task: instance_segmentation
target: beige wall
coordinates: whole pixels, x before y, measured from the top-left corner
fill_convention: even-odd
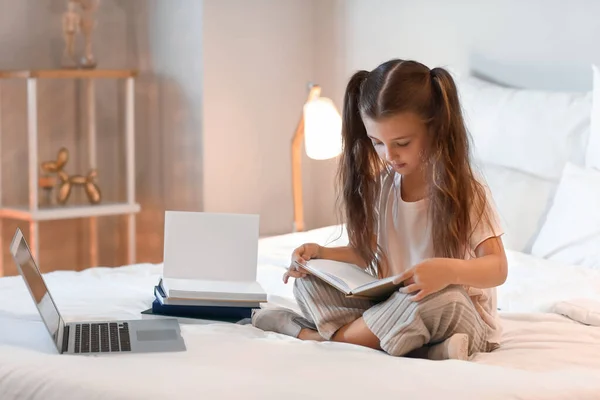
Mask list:
[[[343,19],[345,25],[346,51],[345,72],[358,68],[371,69],[381,62],[393,57],[417,59],[431,66],[451,66],[460,72],[474,71],[505,84],[547,90],[590,90],[592,81],[591,62],[600,63],[600,49],[597,44],[600,28],[596,17],[600,12],[600,3],[593,0],[576,0],[567,2],[538,0],[523,1],[517,0],[466,0],[456,1],[434,0],[411,1],[403,0],[346,0],[346,13],[336,16]]]
[[[290,151],[291,140],[307,94],[307,83],[314,80],[324,85],[323,95],[338,92],[324,82],[332,78],[333,62],[328,56],[332,47],[336,45],[330,21],[337,2],[330,1],[280,0],[222,0],[205,2],[203,39],[204,59],[204,107],[203,111],[204,167],[204,205],[206,211],[256,213],[261,215],[261,234],[265,235],[291,232],[293,220]],[[333,224],[332,167],[336,162],[315,162],[304,156],[303,165],[306,223],[308,228]]]
[[[139,262],[161,262],[164,209],[176,209],[260,213],[262,235],[290,232],[292,225],[290,150],[291,137],[300,116],[308,80],[322,83],[324,95],[332,96],[340,106],[340,55],[341,25],[329,23],[342,7],[342,0],[205,0],[150,0],[145,1],[102,0],[94,46],[101,68],[138,68],[141,72],[136,84],[136,161],[137,197],[142,206],[137,225]],[[60,21],[64,0],[0,0],[0,69],[58,68],[62,45]],[[39,160],[52,159],[60,146],[67,146],[73,155],[66,169],[73,174],[86,170],[85,121],[76,110],[84,94],[78,83],[66,81],[50,81],[40,84],[39,109]],[[125,196],[122,86],[109,80],[97,84],[97,98],[99,183],[106,200],[121,200]],[[3,81],[0,99],[3,106],[0,127],[2,134],[2,201],[11,204],[27,202],[25,121],[25,87],[22,81]],[[42,270],[88,268],[87,220],[44,222],[41,227]],[[308,229],[336,222],[333,207],[333,176],[335,161],[317,162],[304,158],[305,212]],[[111,266],[126,263],[125,219],[121,217],[99,218],[101,243],[100,264]],[[18,222],[6,220],[1,227],[5,245],[10,239]],[[15,273],[8,251],[4,251],[4,264],[7,274]],[[72,203],[85,201],[85,197],[75,194]]]
[[[315,2],[313,39],[314,47],[314,80],[322,85],[322,95],[331,98],[337,106],[340,113],[342,112],[343,96],[349,73],[347,64],[346,19],[347,8],[345,0],[333,0]],[[336,195],[334,186],[337,163],[337,159],[318,161],[310,160],[305,157],[305,164],[308,170],[304,177],[307,229],[315,228],[340,223],[340,218],[336,203]]]
[[[22,1],[0,0],[0,69],[54,68],[59,65],[62,46],[60,20],[64,1]],[[84,96],[83,86],[73,81],[42,81],[39,85],[38,107],[39,115],[39,160],[53,159],[61,146],[67,147],[72,155],[65,169],[70,173],[83,173],[87,170],[86,161],[85,120],[79,116],[77,105]],[[2,199],[5,204],[26,204],[28,196],[27,188],[26,102],[25,80],[1,81],[2,119],[0,123],[2,134]],[[114,81],[101,81],[97,86],[98,109],[99,183],[106,201],[118,199],[123,195],[124,181],[122,171],[124,163],[120,124],[123,120],[122,90]],[[108,68],[137,67],[135,36],[129,27],[137,23],[132,7],[124,3],[107,1],[99,13],[98,36],[94,47],[100,64]],[[87,220],[43,222],[40,231],[42,265],[43,269],[79,268],[87,264]],[[110,217],[98,221],[103,239],[100,254],[100,263],[115,264],[125,259],[125,238],[121,235],[123,223],[120,218]],[[27,225],[13,221],[5,221],[2,230],[4,241],[4,264],[8,274],[15,272],[7,248],[16,226],[21,226],[28,235]],[[80,193],[74,191],[70,204],[85,201]],[[65,242],[74,244],[63,249]]]
[[[200,90],[201,72],[197,69],[201,59],[200,27],[202,3],[183,0],[170,0],[167,8],[164,1],[156,0],[143,1],[103,0],[97,15],[98,24],[94,42],[94,50],[101,68],[138,68],[141,74],[136,81],[136,158],[137,198],[143,208],[137,219],[137,252],[139,261],[158,262],[162,260],[162,234],[164,209],[169,208],[201,210],[201,161],[201,124],[196,109],[200,108]],[[61,17],[65,4],[63,0],[0,0],[0,69],[55,68],[59,66],[62,49]],[[39,84],[39,160],[53,159],[59,147],[65,146],[71,151],[71,159],[65,169],[70,173],[83,173],[87,168],[85,118],[77,110],[84,97],[83,84],[62,80],[58,81],[44,81]],[[121,201],[125,198],[123,84],[114,80],[97,81],[97,117],[99,185],[106,201]],[[26,102],[24,81],[2,81],[2,117],[0,124],[2,135],[2,199],[5,204],[24,204],[27,200]],[[89,266],[88,221],[84,219],[40,223],[41,266],[44,271],[59,269],[81,269]],[[100,239],[99,264],[111,266],[121,265],[126,262],[126,226],[124,217],[103,217],[98,220]],[[4,220],[2,232],[6,249],[16,226],[21,226],[27,236],[27,224]],[[4,264],[7,274],[15,273],[8,251],[4,251]],[[74,191],[70,204],[83,203],[86,198]]]

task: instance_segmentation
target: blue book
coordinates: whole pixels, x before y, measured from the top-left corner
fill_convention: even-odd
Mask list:
[[[237,321],[246,318],[251,318],[251,315],[253,308],[243,307],[202,306],[190,306],[168,305],[162,305],[159,301],[155,299],[152,304],[151,313],[161,315],[176,317],[205,319],[214,320],[224,320]]]
[[[179,313],[173,315],[170,313],[166,313],[159,309],[156,313],[153,308],[149,308],[149,309],[142,311],[141,314],[159,316],[164,317],[183,318],[187,318],[203,320],[225,322],[229,323],[242,324],[250,323],[250,318],[241,318],[222,317],[224,316],[216,317],[207,317],[200,315],[192,315],[194,316],[186,315],[179,315]]]

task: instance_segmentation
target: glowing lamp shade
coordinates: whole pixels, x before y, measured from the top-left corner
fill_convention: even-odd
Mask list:
[[[342,122],[341,117],[334,104],[329,98],[319,97],[305,103],[303,110],[304,116],[304,124],[305,150],[308,157],[317,160],[323,160],[335,157],[341,153],[342,147],[342,141],[341,134]]]

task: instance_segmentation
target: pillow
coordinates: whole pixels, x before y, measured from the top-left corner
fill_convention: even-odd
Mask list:
[[[555,182],[537,177],[514,169],[489,164],[481,163],[475,168],[480,170],[492,194],[505,233],[502,238],[504,245],[507,249],[521,252],[530,253],[533,243],[539,232],[551,205],[552,199],[557,186]]]
[[[466,125],[474,141],[473,151],[475,158],[483,162],[511,168],[543,178],[558,180],[565,164],[570,161],[582,165],[585,161],[586,149],[589,138],[592,101],[592,93],[560,92],[510,88],[501,86],[473,77],[467,77],[456,80]]]
[[[594,65],[592,66],[593,74],[593,97],[591,119],[591,131],[586,156],[586,165],[589,167],[594,167],[600,169],[600,69]]]
[[[600,171],[595,169],[581,167],[568,163],[564,170],[552,205],[547,218],[532,248],[532,254],[537,256],[572,264],[585,266],[600,269]]]
[[[567,264],[534,256],[529,254],[507,250],[506,254],[508,262],[508,275],[505,283],[497,287],[497,306],[501,311],[521,313],[541,312],[545,313],[556,312],[555,306],[560,302],[573,301],[573,299],[587,299],[600,302],[600,270],[593,269],[581,266]]]
[[[580,323],[593,326],[600,327],[600,302],[585,298],[581,299],[575,299],[567,301],[562,301],[555,304],[553,308],[553,312],[560,314]]]

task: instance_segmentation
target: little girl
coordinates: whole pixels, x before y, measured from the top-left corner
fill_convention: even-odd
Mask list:
[[[431,359],[467,359],[475,352],[490,352],[498,346],[501,330],[496,309],[496,288],[506,280],[507,263],[500,237],[503,233],[489,191],[475,176],[469,161],[469,140],[462,117],[456,86],[450,74],[442,68],[431,69],[416,61],[390,60],[370,72],[360,71],[354,74],[347,85],[343,109],[343,148],[338,173],[349,241],[346,247],[322,247],[313,243],[303,244],[292,253],[292,264],[282,279],[295,278],[294,295],[304,316],[300,316],[289,310],[261,309],[253,314],[253,326],[307,340],[329,340],[367,346],[398,357],[422,352]],[[346,298],[342,293],[296,266],[316,257],[352,263],[381,278],[395,276],[395,282],[404,282],[404,287],[382,302]]]

